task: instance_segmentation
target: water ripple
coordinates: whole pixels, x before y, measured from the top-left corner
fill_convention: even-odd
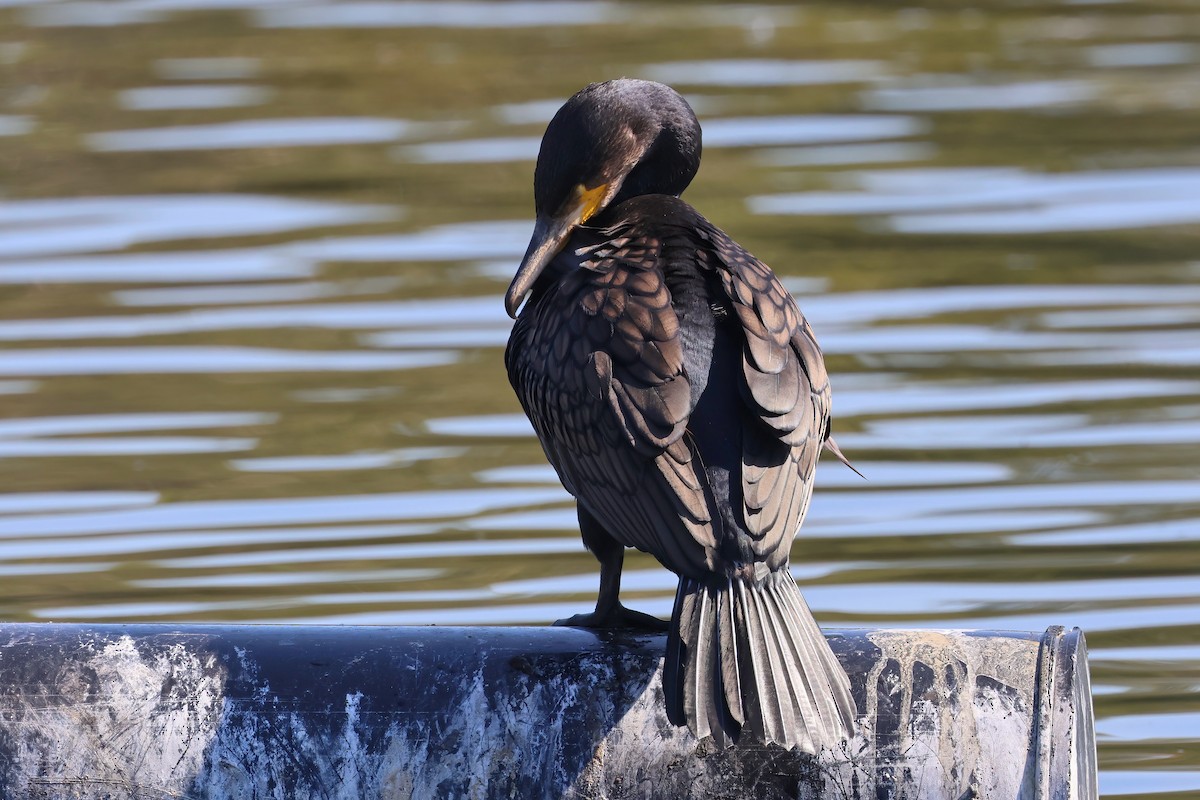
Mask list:
[[[280,306],[257,306],[208,309],[152,314],[34,320],[0,321],[0,340],[16,341],[115,338],[130,338],[210,331],[273,329],[295,327],[313,327],[354,330],[394,325],[398,323],[416,326],[450,326],[462,323],[504,322],[507,318],[498,297],[419,301],[307,304]]]
[[[496,2],[461,0],[430,2],[407,0],[403,2],[384,2],[360,0],[353,2],[260,8],[258,22],[265,27],[285,28],[388,27],[445,28],[509,28],[590,25],[619,22],[626,13],[616,4],[597,0],[526,2]]]
[[[840,434],[838,440],[842,447],[875,450],[948,450],[1054,448],[1070,447],[1085,448],[1121,446],[1170,445],[1192,445],[1200,443],[1200,420],[1130,422],[1119,424],[1100,424],[1083,415],[1027,415],[1017,416],[970,416],[942,418],[893,418],[865,423],[865,432]]]
[[[1200,303],[1200,285],[1096,284],[1057,284],[1011,285],[1000,284],[980,286],[941,286],[817,295],[800,298],[800,305],[819,333],[827,328],[833,329],[887,320],[919,319],[939,314],[1014,309],[1044,309],[1112,306],[1170,306],[1189,303]]]
[[[0,440],[11,438],[129,432],[264,425],[275,422],[279,416],[275,413],[229,412],[177,412],[163,413],[73,415],[27,418],[0,419]]]
[[[120,492],[94,491],[92,492],[62,492],[12,493],[0,494],[0,514],[15,514],[38,513],[84,509],[100,509],[133,506],[146,506],[157,502],[160,495],[156,492]]]
[[[140,111],[151,110],[200,109],[244,107],[264,104],[274,93],[266,87],[231,84],[227,85],[212,84],[208,85],[194,85],[141,87],[124,90],[118,95],[118,103],[122,108]]]
[[[462,448],[408,448],[384,452],[364,452],[324,455],[306,455],[241,459],[229,462],[233,468],[243,472],[302,472],[366,470],[408,466],[433,459],[456,457],[466,451]]]
[[[674,85],[700,85],[732,87],[790,86],[864,82],[875,79],[886,73],[889,68],[887,62],[864,60],[825,60],[795,61],[764,59],[727,59],[721,60],[686,61],[648,65],[643,71],[646,77]]]
[[[1083,624],[1091,641],[1106,794],[1186,793],[1200,787],[1186,760],[1195,748],[1200,492],[1193,461],[1200,438],[1200,276],[1191,227],[1200,222],[1194,10],[1132,2],[1086,9],[854,9],[736,4],[542,3],[291,0],[0,0],[17,26],[0,46],[5,79],[0,132],[11,165],[0,204],[0,464],[0,582],[11,618],[104,621],[540,624],[593,607],[599,571],[580,539],[577,514],[504,382],[501,353],[512,325],[500,298],[533,230],[527,185],[542,130],[576,80],[529,56],[549,41],[582,73],[639,72],[684,86],[704,126],[705,166],[686,198],[778,267],[818,334],[831,374],[835,434],[869,481],[823,457],[811,510],[793,548],[793,571],[823,621],[892,627],[1019,628]],[[668,616],[676,579],[646,554],[629,552],[623,585],[630,606]]]
[[[559,501],[568,496],[562,489],[532,489],[518,493],[505,490],[480,490],[240,500],[181,502],[140,509],[110,511],[84,514],[47,514],[0,519],[0,538],[148,531],[187,530],[201,518],[208,528],[225,528],[252,525],[277,525],[384,520],[456,518],[503,508],[512,508]]]
[[[160,436],[156,437],[130,437],[110,438],[92,437],[79,439],[59,438],[44,440],[24,440],[14,439],[0,440],[0,458],[82,457],[180,454],[224,453],[251,450],[258,444],[258,440],[250,438],[219,438],[207,437]]]
[[[434,142],[406,146],[393,151],[399,159],[416,163],[439,164],[493,163],[513,161],[535,161],[539,150],[541,137],[499,137],[487,139],[474,139],[444,142]]]
[[[25,135],[32,132],[36,126],[35,121],[31,118],[26,116],[4,115],[0,115],[0,137],[15,136]]]
[[[175,283],[205,283],[211,281],[258,281],[308,277],[316,272],[317,262],[278,248],[255,248],[188,252],[176,251],[161,253],[128,253],[59,258],[0,261],[0,284],[4,284]],[[67,253],[75,249],[87,250],[92,246],[121,246],[125,241],[100,240],[86,236],[79,244],[69,244]],[[38,245],[39,255],[45,255],[47,250],[62,252],[63,245]],[[0,230],[0,243],[6,236]]]
[[[1010,168],[978,169],[896,170],[890,173],[860,173],[851,177],[866,191],[856,192],[810,192],[750,197],[747,202],[752,212],[762,214],[839,215],[888,215],[887,226],[904,233],[1028,233],[1103,230],[1200,222],[1200,205],[1193,201],[1200,192],[1200,169],[1179,167],[1171,169],[1150,169],[1050,174],[1037,174]]]
[[[1173,794],[1182,793],[1191,794],[1200,792],[1200,770],[1147,770],[1141,771],[1101,770],[1099,778],[1099,786],[1102,796],[1118,797],[1128,795],[1146,796],[1152,794]]]
[[[111,131],[89,134],[86,138],[89,149],[100,152],[200,150],[282,147],[301,147],[392,142],[411,132],[411,124],[403,120],[360,117],[315,117],[311,118],[244,120],[234,122]]]
[[[459,354],[449,351],[386,353],[355,351],[309,351],[243,347],[169,346],[137,346],[127,348],[113,347],[45,348],[0,352],[0,375],[45,376],[80,375],[185,374],[219,374],[265,372],[353,372],[410,369],[439,366],[454,363]]]
[[[65,198],[0,202],[0,267],[9,266],[6,260],[24,257],[123,249],[137,244],[172,240],[257,235],[393,219],[397,210],[385,207],[311,201],[265,196],[241,195],[145,195],[141,196]],[[158,258],[164,270],[171,265],[160,256],[141,255],[138,259]]]
[[[1085,60],[1093,67],[1107,68],[1156,67],[1192,64],[1200,61],[1200,46],[1187,42],[1132,42],[1090,46],[1084,49]]]
[[[926,131],[927,125],[916,117],[889,115],[799,115],[795,116],[719,118],[706,120],[703,126],[704,147],[752,147],[863,141],[908,137],[918,135]]]
[[[1000,110],[1045,108],[1084,103],[1098,98],[1099,90],[1093,83],[1083,80],[1051,80],[1029,81],[1006,84],[980,84],[958,76],[917,76],[895,83],[867,90],[860,95],[863,106],[869,110],[890,112]]]

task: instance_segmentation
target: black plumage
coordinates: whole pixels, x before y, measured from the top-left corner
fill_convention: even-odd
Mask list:
[[[846,676],[831,652],[788,571],[789,548],[808,507],[817,459],[823,444],[841,456],[829,438],[830,388],[820,349],[797,305],[772,272],[678,197],[698,170],[701,147],[700,127],[688,104],[670,88],[656,83],[624,79],[591,85],[572,97],[549,123],[535,173],[535,234],[505,300],[510,314],[518,315],[505,356],[510,380],[565,488],[576,497],[583,540],[601,562],[601,588],[596,611],[563,622],[587,626],[661,625],[661,621],[626,609],[617,600],[624,547],[648,551],[680,578],[669,634],[663,681],[670,720],[723,745],[743,736],[811,751],[835,746],[851,733],[855,712]]]

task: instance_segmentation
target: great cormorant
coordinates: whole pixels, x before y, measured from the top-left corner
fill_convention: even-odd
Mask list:
[[[601,585],[596,610],[561,622],[588,627],[660,626],[662,621],[627,609],[617,600],[625,546],[648,552],[680,577],[669,632],[663,683],[669,719],[722,746],[745,736],[811,752],[835,747],[853,731],[855,711],[846,674],[833,655],[789,572],[789,549],[807,510],[821,445],[842,456],[829,437],[830,388],[820,349],[804,316],[772,271],[679,198],[700,167],[701,130],[692,109],[678,93],[661,83],[622,79],[590,85],[571,97],[552,119],[542,141],[534,177],[536,220],[532,240],[504,300],[515,319],[505,358],[511,383],[562,483],[575,498],[583,541],[601,562]]]

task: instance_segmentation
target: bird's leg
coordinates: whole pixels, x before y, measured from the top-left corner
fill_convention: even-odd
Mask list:
[[[566,619],[559,620],[554,624],[564,626],[599,628],[638,628],[659,631],[667,631],[668,623],[656,617],[626,608],[619,600],[620,581],[624,555],[624,546],[606,532],[600,522],[579,505],[578,514],[582,537],[585,545],[599,560],[601,569],[599,593],[595,611],[587,614],[578,614]]]

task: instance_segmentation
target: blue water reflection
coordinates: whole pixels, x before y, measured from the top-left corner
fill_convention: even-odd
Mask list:
[[[294,572],[281,573],[261,572],[249,572],[229,574],[212,574],[183,577],[176,576],[169,579],[147,579],[131,581],[135,586],[167,589],[189,587],[212,589],[239,587],[255,587],[288,586],[298,584],[347,583],[361,584],[370,583],[385,583],[389,584],[434,578],[438,577],[442,571],[434,569],[396,569]]]
[[[765,165],[780,167],[849,165],[894,162],[926,161],[932,159],[937,153],[937,148],[930,143],[901,141],[860,144],[769,148],[762,151],[759,157]]]
[[[0,440],[16,438],[71,435],[233,427],[269,424],[277,420],[278,415],[273,413],[235,412],[178,412],[145,414],[107,414],[0,419]]]
[[[1099,88],[1087,81],[1075,80],[1053,80],[1029,81],[1007,84],[985,84],[956,77],[932,76],[917,76],[865,91],[861,96],[862,105],[869,110],[892,112],[998,110],[1045,108],[1086,102],[1098,98]]]
[[[332,27],[405,27],[492,28],[585,25],[617,22],[626,16],[618,4],[593,0],[582,0],[578,2],[510,2],[455,0],[444,2],[385,2],[361,0],[359,2],[311,4],[262,8],[259,13],[259,23],[267,27],[327,28]]]
[[[386,353],[355,351],[311,351],[241,347],[165,346],[122,347],[39,348],[0,353],[0,375],[43,376],[163,374],[222,374],[268,372],[351,372],[414,369],[454,363],[458,355],[449,351]]]
[[[133,110],[163,110],[225,108],[261,105],[271,97],[272,92],[263,86],[212,85],[187,85],[144,87],[123,90],[118,97],[118,102],[122,108]]]
[[[796,116],[718,118],[705,121],[703,128],[704,146],[709,147],[753,147],[866,141],[910,137],[927,131],[927,125],[916,117],[892,115],[804,115]]]
[[[160,496],[157,492],[117,492],[93,491],[91,492],[50,492],[28,493],[8,493],[0,495],[0,514],[21,514],[41,512],[57,512],[80,509],[96,509],[131,506],[149,506],[158,501]]]
[[[902,233],[1039,233],[1063,231],[1094,231],[1200,222],[1200,205],[1194,201],[1200,190],[1200,170],[1192,168],[1121,170],[1088,173],[1038,174],[1009,168],[979,169],[943,168],[934,170],[900,170],[857,173],[850,178],[862,191],[848,192],[809,192],[751,197],[748,201],[751,210],[760,214],[843,215],[885,215],[886,226]]]
[[[464,164],[469,163],[490,163],[510,161],[532,161],[536,159],[540,143],[540,137],[499,137],[490,139],[472,139],[411,145],[398,149],[395,153],[399,158],[417,163],[435,164],[442,163]]]
[[[197,519],[203,519],[208,528],[225,528],[252,525],[277,525],[405,519],[432,519],[473,515],[492,510],[560,501],[567,496],[562,489],[532,489],[518,493],[509,491],[480,489],[460,492],[455,491],[216,501],[201,501],[167,504],[141,509],[107,511],[88,514],[44,514],[0,519],[0,538],[6,538],[74,534],[78,535],[122,532],[184,530],[194,526]]]
[[[756,59],[752,60],[717,60],[674,62],[647,66],[644,70],[645,77],[677,86],[695,86],[699,85],[737,87],[783,86],[865,82],[879,77],[889,70],[886,62],[863,60],[789,61],[783,60]]]
[[[1100,773],[1100,789],[1104,797],[1118,797],[1128,795],[1137,795],[1141,796],[1159,793],[1200,792],[1200,771],[1117,771],[1107,770]]]
[[[45,200],[6,201],[0,204],[0,267],[9,259],[123,249],[143,243],[188,239],[258,235],[320,227],[394,219],[397,211],[385,207],[297,200],[277,197],[242,195],[164,195],[158,196],[91,197]],[[178,266],[159,255],[140,258],[159,258],[158,271],[167,274]]]
[[[383,452],[360,452],[341,454],[272,457],[237,459],[230,462],[230,467],[245,472],[314,472],[381,469],[408,466],[434,459],[454,458],[464,453],[466,448],[408,448]]]
[[[35,127],[34,120],[30,117],[14,115],[0,115],[0,137],[25,135],[32,132]]]
[[[403,120],[359,117],[355,118],[322,118],[263,119],[199,125],[121,130],[90,134],[86,139],[90,148],[100,152],[195,150],[319,146],[389,142],[399,139],[411,130],[410,124]]]
[[[64,438],[25,440],[0,440],[0,459],[23,458],[121,456],[142,456],[176,454],[225,453],[254,450],[260,440],[252,438],[230,438],[169,436],[145,437],[126,437],[116,438]]]
[[[35,559],[67,559],[124,556],[132,558],[159,557],[163,566],[181,568],[204,566],[206,557],[222,561],[222,555],[169,558],[172,553],[194,551],[211,552],[267,545],[272,549],[238,553],[235,561],[267,565],[289,559],[313,558],[314,549],[299,549],[297,545],[318,544],[348,540],[362,541],[399,539],[436,533],[437,528],[429,525],[403,524],[377,525],[290,527],[209,530],[172,530],[168,536],[160,531],[95,535],[86,530],[67,530],[51,535],[35,534],[35,538],[18,538],[24,534],[0,541],[0,556],[15,571],[48,567]],[[358,553],[363,545],[338,552]],[[64,566],[73,566],[79,562],[63,561]],[[56,510],[71,510],[68,505]]]
[[[205,283],[211,281],[263,281],[308,277],[317,271],[317,263],[271,248],[159,253],[128,253],[15,260],[0,260],[0,284],[15,285],[36,283],[59,284],[121,283]],[[51,248],[43,245],[35,255],[51,255],[43,251]],[[61,244],[52,248],[58,253]]]
[[[385,278],[375,280],[265,284],[240,284],[193,286],[174,288],[130,289],[114,291],[110,295],[115,303],[130,307],[255,305],[261,303],[277,303],[324,299],[371,293],[397,288],[398,280]]]
[[[1189,42],[1135,42],[1089,46],[1085,51],[1085,59],[1092,67],[1107,68],[1154,67],[1184,65],[1200,62],[1200,46]]]

